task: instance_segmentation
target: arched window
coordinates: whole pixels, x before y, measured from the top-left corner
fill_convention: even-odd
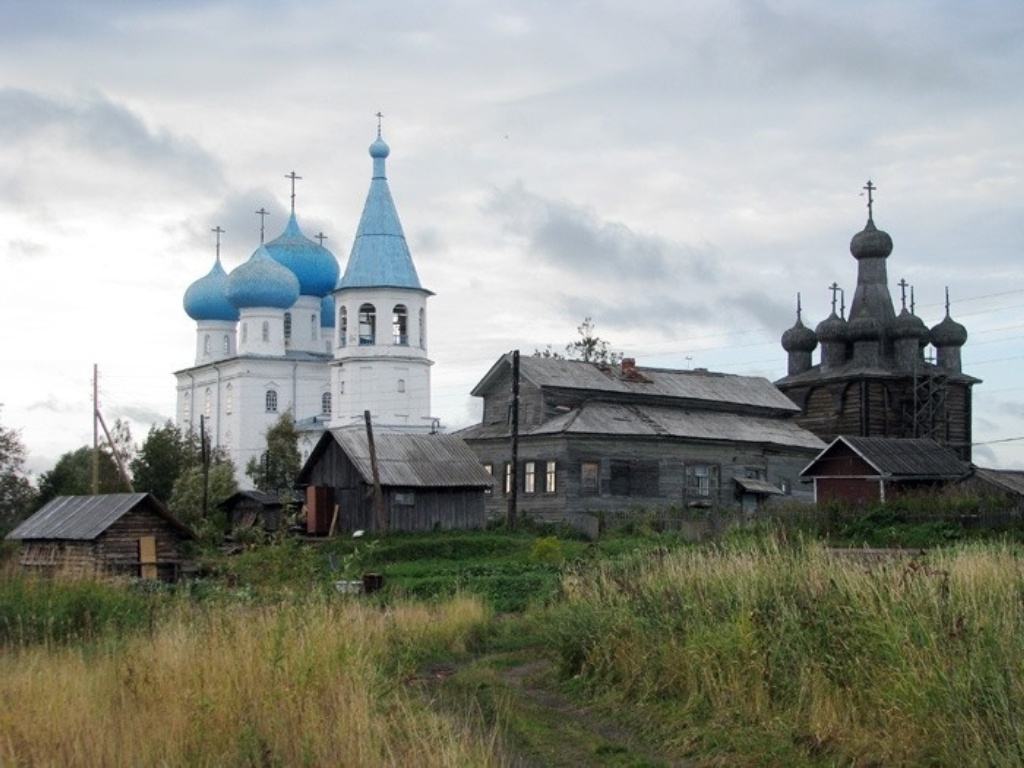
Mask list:
[[[208,387],[204,394],[204,415],[208,420],[211,416],[212,402],[212,392]]]
[[[284,312],[284,337],[286,341],[290,340],[292,335],[292,316],[290,312]]]
[[[225,355],[229,355],[231,351],[230,339],[229,335],[225,334],[223,338],[223,352]]]
[[[233,385],[229,383],[226,387],[225,402],[225,411],[227,414],[231,414],[233,410]]]
[[[405,305],[399,304],[394,307],[392,315],[392,323],[393,345],[408,345],[408,313]]]
[[[339,310],[338,319],[338,347],[345,347],[347,343],[347,308],[342,306]]]
[[[318,337],[319,324],[317,315],[315,313],[311,315],[310,322],[311,335],[310,338],[315,341]]]
[[[405,393],[406,389],[405,379],[398,379],[397,384],[397,391],[400,393]]]
[[[265,342],[269,342],[270,336],[269,321],[263,321],[262,326],[262,340]]]
[[[375,345],[375,307],[371,304],[362,304],[359,309],[359,345]]]
[[[248,324],[243,322],[242,327],[242,341],[243,343],[247,342],[248,328]]]
[[[425,310],[421,307],[419,310],[419,344],[420,348],[425,349],[426,347],[426,329]]]
[[[332,412],[332,397],[330,392],[326,392],[322,394],[321,403],[321,407],[322,415],[330,416]]]
[[[271,413],[276,413],[278,408],[278,401],[277,392],[272,389],[266,391],[265,402],[266,412]]]
[[[209,355],[212,349],[211,338],[209,334],[204,334],[204,343],[203,348],[204,354]]]

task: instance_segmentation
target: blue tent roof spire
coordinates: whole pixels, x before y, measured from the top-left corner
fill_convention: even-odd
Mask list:
[[[395,287],[422,290],[390,191],[385,172],[385,161],[391,150],[381,136],[379,120],[383,116],[378,113],[378,136],[368,149],[373,162],[373,173],[370,187],[346,269],[337,285],[338,289],[357,287]]]

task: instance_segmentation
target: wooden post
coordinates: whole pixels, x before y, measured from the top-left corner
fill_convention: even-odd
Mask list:
[[[507,519],[508,529],[514,531],[517,527],[517,474],[519,427],[519,403],[520,353],[516,349],[512,354],[512,394],[510,414],[511,426],[511,458],[508,481],[510,485],[508,498]]]
[[[387,520],[384,512],[382,494],[377,461],[370,411],[365,409],[364,416],[367,433],[369,454],[370,458],[373,484],[373,506],[379,534],[384,535],[387,531]]]
[[[97,417],[98,411],[98,366],[94,363],[93,370],[93,435],[94,439],[92,461],[91,493],[96,496],[99,492],[99,448],[98,421]]]

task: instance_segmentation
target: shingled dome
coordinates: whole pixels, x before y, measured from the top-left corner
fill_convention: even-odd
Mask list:
[[[787,352],[813,352],[816,348],[818,344],[818,339],[813,331],[803,325],[802,321],[798,318],[794,326],[783,333],[781,341],[783,349]]]
[[[889,234],[876,228],[873,219],[869,218],[864,229],[853,236],[850,245],[850,251],[856,260],[867,258],[887,258],[893,250],[893,242]]]
[[[942,347],[960,347],[964,345],[968,338],[968,333],[965,327],[952,319],[947,310],[947,313],[942,321],[931,329],[929,336],[932,344],[937,348]]]
[[[821,343],[835,342],[845,342],[848,337],[848,323],[833,311],[828,318],[819,323],[815,330],[815,334],[817,338]]]

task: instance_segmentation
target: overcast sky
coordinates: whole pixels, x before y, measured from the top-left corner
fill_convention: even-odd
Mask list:
[[[593,2],[426,0],[419,2],[322,2],[5,0],[0,7],[0,314],[2,425],[21,430],[34,472],[47,471],[63,452],[91,443],[91,366],[100,368],[101,409],[107,421],[129,418],[137,439],[174,413],[175,371],[194,363],[194,323],[182,311],[182,293],[213,263],[215,226],[224,227],[222,258],[228,271],[247,259],[259,243],[258,207],[268,208],[267,239],[284,229],[289,201],[288,172],[298,172],[297,215],[307,237],[323,230],[343,269],[369,184],[377,111],[383,111],[390,186],[429,302],[434,413],[451,429],[477,421],[481,405],[468,393],[502,352],[565,347],[583,317],[592,316],[599,335],[642,365],[706,368],[778,379],[787,371],[779,336],[793,323],[798,290],[811,328],[828,315],[832,281],[852,292],[857,270],[847,245],[867,219],[862,187],[869,178],[876,184],[875,222],[895,240],[887,274],[898,312],[900,278],[914,284],[918,313],[930,327],[943,318],[943,288],[950,287],[953,317],[969,329],[963,370],[985,381],[974,389],[975,462],[1024,469],[1024,269],[1024,4],[1006,0],[836,3],[744,0]]]

